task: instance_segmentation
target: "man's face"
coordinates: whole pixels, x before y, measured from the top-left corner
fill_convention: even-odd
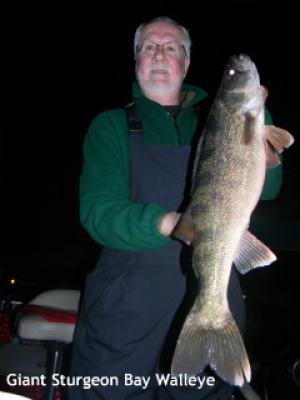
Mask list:
[[[162,22],[156,22],[147,26],[141,34],[140,48],[137,54],[136,67],[136,75],[141,88],[145,94],[162,95],[170,92],[179,94],[182,82],[187,72],[189,64],[189,60],[186,55],[183,45],[181,31],[173,25]]]

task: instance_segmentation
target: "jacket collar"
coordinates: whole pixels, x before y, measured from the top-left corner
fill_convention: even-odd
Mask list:
[[[187,84],[183,84],[181,93],[180,98],[180,104],[181,108],[190,108],[194,106],[194,105],[207,97],[207,93],[201,88],[194,85]],[[138,103],[142,102],[143,103],[147,102],[147,103],[155,105],[160,106],[159,104],[145,97],[139,86],[138,82],[134,81],[132,88],[132,95],[134,100]]]

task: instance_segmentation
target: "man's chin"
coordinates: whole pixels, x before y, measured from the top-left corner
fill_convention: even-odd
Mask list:
[[[168,93],[171,89],[172,91],[172,85],[170,85],[170,83],[160,80],[156,80],[151,82],[150,82],[146,85],[148,91],[152,91],[156,93],[160,92],[161,93]]]

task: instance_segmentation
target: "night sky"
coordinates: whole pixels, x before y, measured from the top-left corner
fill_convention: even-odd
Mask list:
[[[299,127],[298,92],[299,88],[298,29],[294,10],[284,2],[282,6],[273,6],[270,1],[260,5],[254,1],[237,2],[231,1],[219,7],[216,2],[186,1],[179,6],[167,1],[160,1],[158,6],[151,3],[142,6],[140,2],[131,2],[126,7],[85,5],[72,8],[72,2],[64,1],[61,7],[53,9],[14,9],[2,8],[0,13],[1,63],[0,88],[1,170],[1,270],[20,276],[25,281],[35,280],[69,286],[80,286],[86,273],[93,267],[99,248],[80,226],[78,214],[78,182],[82,160],[81,147],[86,130],[92,118],[99,112],[114,107],[121,107],[130,101],[134,67],[132,55],[132,38],[137,25],[145,20],[158,15],[168,15],[188,27],[193,41],[191,67],[186,81],[203,87],[213,96],[219,84],[226,61],[231,54],[248,53],[257,65],[263,83],[269,90],[268,106],[272,113],[275,124],[290,131],[297,140]],[[292,213],[299,219],[298,202],[299,173],[296,164],[299,155],[298,142],[284,154],[284,185],[278,201],[281,208]]]

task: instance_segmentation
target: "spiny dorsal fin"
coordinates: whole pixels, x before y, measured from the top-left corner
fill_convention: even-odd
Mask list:
[[[176,238],[185,242],[192,242],[194,239],[195,235],[195,231],[193,227],[191,219],[189,210],[187,209],[181,216],[179,221],[172,233],[172,236]]]

